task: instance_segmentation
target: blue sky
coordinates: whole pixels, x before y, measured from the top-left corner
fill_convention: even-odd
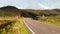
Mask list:
[[[16,8],[27,9],[51,9],[56,8],[60,8],[60,0],[0,0],[0,7],[9,5],[14,6],[18,7]]]

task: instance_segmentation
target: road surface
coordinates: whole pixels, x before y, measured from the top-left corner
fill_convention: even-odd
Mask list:
[[[32,34],[60,34],[60,26],[59,28],[57,27],[52,26],[44,24],[42,24],[35,20],[29,18],[25,18],[24,21],[24,23],[29,30],[30,30]],[[30,33],[29,32],[29,34],[30,34]]]

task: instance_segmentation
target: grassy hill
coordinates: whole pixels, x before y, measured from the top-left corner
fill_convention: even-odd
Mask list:
[[[19,15],[19,17],[21,13],[20,10],[13,6],[6,6],[1,8],[0,9],[0,16],[15,16]]]
[[[60,15],[60,13],[59,9],[55,9],[49,10],[38,10],[26,9],[27,10],[22,10],[22,15],[26,17],[30,17],[35,19],[39,18],[36,16],[40,16],[39,17],[44,15],[45,16],[56,16]]]
[[[60,15],[60,11],[57,11],[60,9],[56,9],[48,10],[30,10],[32,9],[28,10],[30,9],[26,10],[25,11],[33,13],[39,16],[43,15],[48,16],[59,15]]]
[[[56,9],[48,10],[38,10],[26,9],[17,9],[16,7],[12,6],[7,6],[0,8],[0,16],[4,15],[2,16],[6,15],[7,16],[18,16],[31,17],[33,18],[37,16],[43,16],[41,15],[48,16],[53,16],[60,15],[60,9]]]

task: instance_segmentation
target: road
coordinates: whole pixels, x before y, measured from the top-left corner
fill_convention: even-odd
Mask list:
[[[29,30],[30,30],[32,34],[60,34],[60,26],[59,28],[57,27],[52,26],[44,24],[42,24],[35,20],[29,18],[25,18],[24,21],[24,23]],[[29,34],[30,34],[30,33],[29,32]]]

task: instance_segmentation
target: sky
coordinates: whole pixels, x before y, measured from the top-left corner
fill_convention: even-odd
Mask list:
[[[20,9],[49,9],[60,8],[60,0],[0,0],[0,7],[6,6],[11,5],[9,6],[14,6]]]

